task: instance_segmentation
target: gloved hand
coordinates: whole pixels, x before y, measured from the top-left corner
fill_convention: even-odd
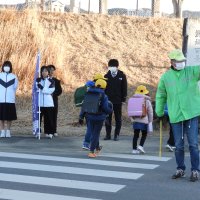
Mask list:
[[[43,88],[43,86],[39,83],[38,82],[37,87],[42,90]]]
[[[159,121],[163,121],[165,118],[164,114],[163,116],[158,117]]]
[[[79,124],[82,125],[83,125],[84,120],[80,118],[79,119]]]

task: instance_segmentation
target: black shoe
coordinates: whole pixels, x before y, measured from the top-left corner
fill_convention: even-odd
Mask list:
[[[197,170],[193,170],[190,177],[190,181],[193,182],[197,181],[199,177],[199,172]]]
[[[110,140],[112,138],[107,136],[103,139],[106,140]]]
[[[177,179],[178,178],[185,177],[185,172],[181,169],[177,169],[176,173],[173,175],[172,174],[172,179]]]
[[[113,140],[116,141],[120,140],[119,139],[118,135],[117,137],[116,135]]]

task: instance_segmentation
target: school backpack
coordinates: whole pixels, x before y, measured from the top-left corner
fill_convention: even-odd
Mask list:
[[[128,112],[128,116],[131,117],[141,117],[141,118],[146,116],[147,115],[146,100],[144,97],[131,97],[130,99],[129,97],[128,104],[128,109],[127,107]]]
[[[87,86],[83,86],[81,87],[80,87],[75,90],[74,97],[74,102],[76,107],[81,107],[83,103],[85,95],[87,91]]]
[[[84,100],[82,106],[82,111],[90,114],[99,114],[101,113],[101,109],[102,95],[101,93],[93,92],[87,92],[85,95]]]

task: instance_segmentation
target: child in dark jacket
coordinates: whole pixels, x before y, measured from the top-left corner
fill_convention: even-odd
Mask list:
[[[100,106],[100,112],[96,114],[86,113],[86,119],[91,132],[91,139],[90,152],[88,155],[88,157],[93,158],[97,157],[98,154],[100,150],[99,143],[99,139],[101,130],[103,126],[103,124],[106,118],[106,116],[112,112],[112,104],[108,101],[108,97],[107,96],[104,92],[104,88],[105,89],[107,84],[105,80],[101,79],[100,79],[95,82],[95,88],[89,88],[88,92],[93,93],[100,93],[102,96]],[[80,115],[80,118],[84,118],[85,117]],[[95,151],[96,149],[96,153]]]
[[[90,148],[91,134],[90,127],[88,125],[87,119],[86,122],[87,127],[83,142],[82,149],[86,150],[90,150]],[[100,79],[106,80],[102,74],[97,73],[97,74],[94,75],[93,80],[94,81],[87,81],[85,85],[87,86],[87,90],[89,90],[89,88],[91,88],[95,87],[95,82]],[[83,118],[85,115],[85,113],[82,113],[82,109],[79,117],[79,124],[81,124],[82,126],[83,122]]]

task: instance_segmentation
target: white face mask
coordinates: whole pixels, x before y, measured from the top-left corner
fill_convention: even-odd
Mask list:
[[[108,70],[112,73],[116,73],[118,69],[116,68],[118,67],[108,67]]]
[[[4,68],[4,72],[9,72],[10,71],[10,67],[8,66],[4,66],[3,70]]]
[[[185,62],[179,62],[181,63],[176,63],[175,66],[176,71],[177,70],[181,70],[185,68]]]

